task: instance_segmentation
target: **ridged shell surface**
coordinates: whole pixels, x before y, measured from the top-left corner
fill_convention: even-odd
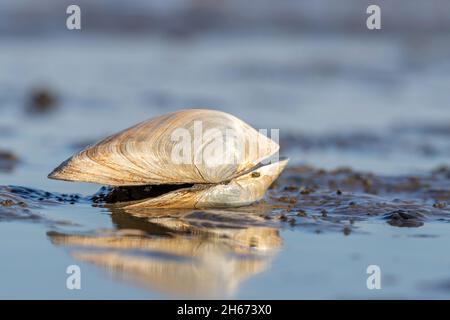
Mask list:
[[[107,138],[81,151],[64,162],[48,176],[54,179],[90,182],[115,186],[138,185],[201,183],[218,183],[228,181],[249,171],[259,163],[277,152],[279,145],[241,120],[229,114],[219,111],[203,109],[186,109],[147,120]]]

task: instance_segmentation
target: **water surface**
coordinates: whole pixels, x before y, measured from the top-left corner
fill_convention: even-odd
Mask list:
[[[414,54],[418,40],[384,36],[369,39],[357,34],[343,37],[275,34],[242,35],[221,37],[204,35],[185,41],[155,36],[122,39],[109,37],[10,39],[0,45],[0,148],[14,156],[3,156],[0,161],[0,201],[11,200],[0,206],[1,298],[205,298],[449,298],[450,260],[445,254],[449,235],[450,175],[447,167],[450,152],[449,99],[449,42],[446,36],[437,36],[420,43],[421,55]],[[259,128],[279,128],[283,153],[291,158],[290,167],[259,205],[227,211],[124,212],[92,202],[91,197],[101,186],[47,180],[46,175],[57,165],[73,153],[88,144],[137,122],[182,107],[209,107],[230,112]],[[44,90],[54,97],[54,108],[30,111],[33,93]],[[66,289],[66,267],[75,264],[82,269],[82,290]],[[368,265],[379,265],[382,272],[382,290],[367,290]]]

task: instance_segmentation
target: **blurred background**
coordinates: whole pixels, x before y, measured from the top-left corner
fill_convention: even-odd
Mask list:
[[[440,165],[448,167],[437,172],[447,175],[450,152],[450,4],[447,0],[339,0],[260,0],[256,1],[240,0],[94,0],[1,0],[0,8],[0,186],[19,185],[32,210],[36,199],[47,194],[34,189],[63,193],[93,194],[100,186],[48,180],[46,175],[56,166],[78,150],[99,139],[148,118],[183,108],[203,107],[223,110],[239,117],[259,129],[280,129],[282,154],[291,157],[290,167],[301,164],[327,169],[347,167],[393,178],[426,173]],[[341,225],[325,219],[327,213],[315,212],[319,218],[310,223],[302,216],[296,232],[288,227],[273,232],[283,249],[269,271],[255,277],[243,286],[237,297],[251,298],[346,297],[430,297],[417,283],[424,279],[437,282],[437,296],[448,297],[448,261],[444,261],[448,223],[428,224],[418,231],[407,228],[391,228],[382,217],[352,225],[350,238],[346,219]],[[127,229],[141,224],[88,203],[36,206],[45,218],[39,226],[19,222],[24,217],[35,221],[34,210],[14,212],[17,223],[0,223],[2,246],[2,297],[88,297],[161,297],[154,292],[139,291],[106,279],[87,264],[82,264],[87,289],[79,294],[64,288],[66,266],[78,262],[52,244],[76,242],[80,239],[55,232],[52,219],[72,221],[57,226],[56,231],[90,232],[99,229]],[[160,271],[154,281],[184,278],[202,285],[203,278],[185,277],[186,269],[196,275],[209,270],[212,279],[219,279],[217,289],[228,283],[237,288],[242,280],[266,268],[267,261],[248,265],[225,254],[215,261],[207,250],[202,264],[184,269],[147,268]],[[367,264],[380,263],[388,272],[382,283],[391,288],[383,292],[368,291],[365,285]],[[81,7],[81,30],[68,30],[66,9],[71,3]],[[381,30],[367,30],[368,5],[379,5],[381,9]],[[356,202],[390,201],[399,194],[388,194],[383,198],[356,193]],[[448,194],[448,177],[423,191]],[[425,203],[417,194],[423,190],[412,188],[414,200]],[[325,234],[308,230],[325,224]],[[126,260],[113,257],[121,271]],[[8,209],[3,209],[0,219],[8,219]],[[146,238],[150,226],[142,227]],[[247,272],[224,272],[241,268]]]

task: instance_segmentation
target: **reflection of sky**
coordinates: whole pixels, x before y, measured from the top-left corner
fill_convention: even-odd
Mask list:
[[[161,296],[149,291],[145,291],[138,288],[130,287],[124,290],[122,283],[112,281],[106,276],[101,275],[99,271],[87,264],[76,262],[63,250],[55,250],[45,235],[46,228],[35,224],[11,223],[2,223],[0,226],[2,242],[10,244],[0,246],[0,254],[2,258],[0,277],[1,286],[0,291],[0,299],[7,299],[99,299],[104,298],[119,299],[157,298]],[[77,263],[81,268],[81,290],[66,290],[66,281],[68,274],[65,273],[68,266]],[[16,234],[26,234],[26,237],[18,239]]]
[[[448,269],[450,261],[446,256],[441,254],[445,249],[438,244],[443,244],[448,236],[448,226],[430,223],[419,229],[413,228],[387,228],[384,224],[369,224],[361,223],[358,231],[369,232],[370,235],[354,233],[347,237],[342,235],[302,233],[298,230],[294,231],[286,231],[281,234],[286,243],[285,248],[273,263],[270,272],[255,276],[243,285],[240,292],[242,298],[255,297],[267,287],[276,298],[284,299],[297,298],[363,298],[448,298],[448,290],[437,290],[436,286],[449,281]],[[366,267],[372,264],[380,265],[382,277],[382,290],[368,290],[366,286]],[[429,234],[437,235],[438,239],[419,237]]]
[[[271,263],[269,269],[242,282],[234,297],[244,299],[248,298],[281,299],[340,298],[448,298],[448,291],[438,289],[439,284],[449,282],[448,269],[450,261],[445,255],[435,253],[445,250],[439,244],[447,243],[448,232],[445,225],[430,223],[419,229],[385,227],[385,225],[361,223],[357,232],[369,232],[369,235],[353,233],[349,236],[333,233],[316,234],[309,232],[287,230],[281,233],[285,244],[283,249]],[[53,248],[45,236],[45,227],[35,224],[2,223],[0,227],[2,241],[9,239],[17,239],[16,234],[27,234],[27,236],[14,241],[14,245],[0,246],[0,253],[2,258],[0,298],[58,298],[62,299],[87,298],[167,298],[160,293],[141,288],[122,281],[114,281],[101,270],[91,264],[74,260],[63,250]],[[80,264],[82,275],[82,291],[65,289],[66,267],[72,264]],[[382,275],[382,290],[367,290],[366,285],[366,267],[372,264],[380,265]],[[429,234],[435,235],[439,238],[425,238]]]

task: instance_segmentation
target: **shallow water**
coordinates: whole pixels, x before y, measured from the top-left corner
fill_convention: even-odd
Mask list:
[[[447,168],[450,150],[450,115],[448,107],[450,74],[448,37],[438,36],[419,43],[422,54],[414,54],[419,41],[390,37],[279,35],[202,36],[188,41],[154,37],[119,39],[106,37],[23,39],[2,41],[0,48],[0,114],[0,148],[14,155],[0,158],[0,201],[11,200],[0,205],[1,298],[340,298],[446,298],[450,296],[449,258],[445,255],[449,232],[450,175]],[[212,107],[230,112],[259,128],[279,128],[283,153],[291,158],[290,166],[261,204],[229,211],[204,211],[122,212],[113,207],[93,203],[90,197],[100,186],[47,180],[46,176],[56,165],[87,144],[144,119],[183,107]],[[30,92],[43,87],[55,96],[55,107],[30,113]],[[80,265],[82,272],[82,290],[66,290],[66,267],[73,264]],[[379,265],[382,272],[382,290],[368,290],[366,267]]]

